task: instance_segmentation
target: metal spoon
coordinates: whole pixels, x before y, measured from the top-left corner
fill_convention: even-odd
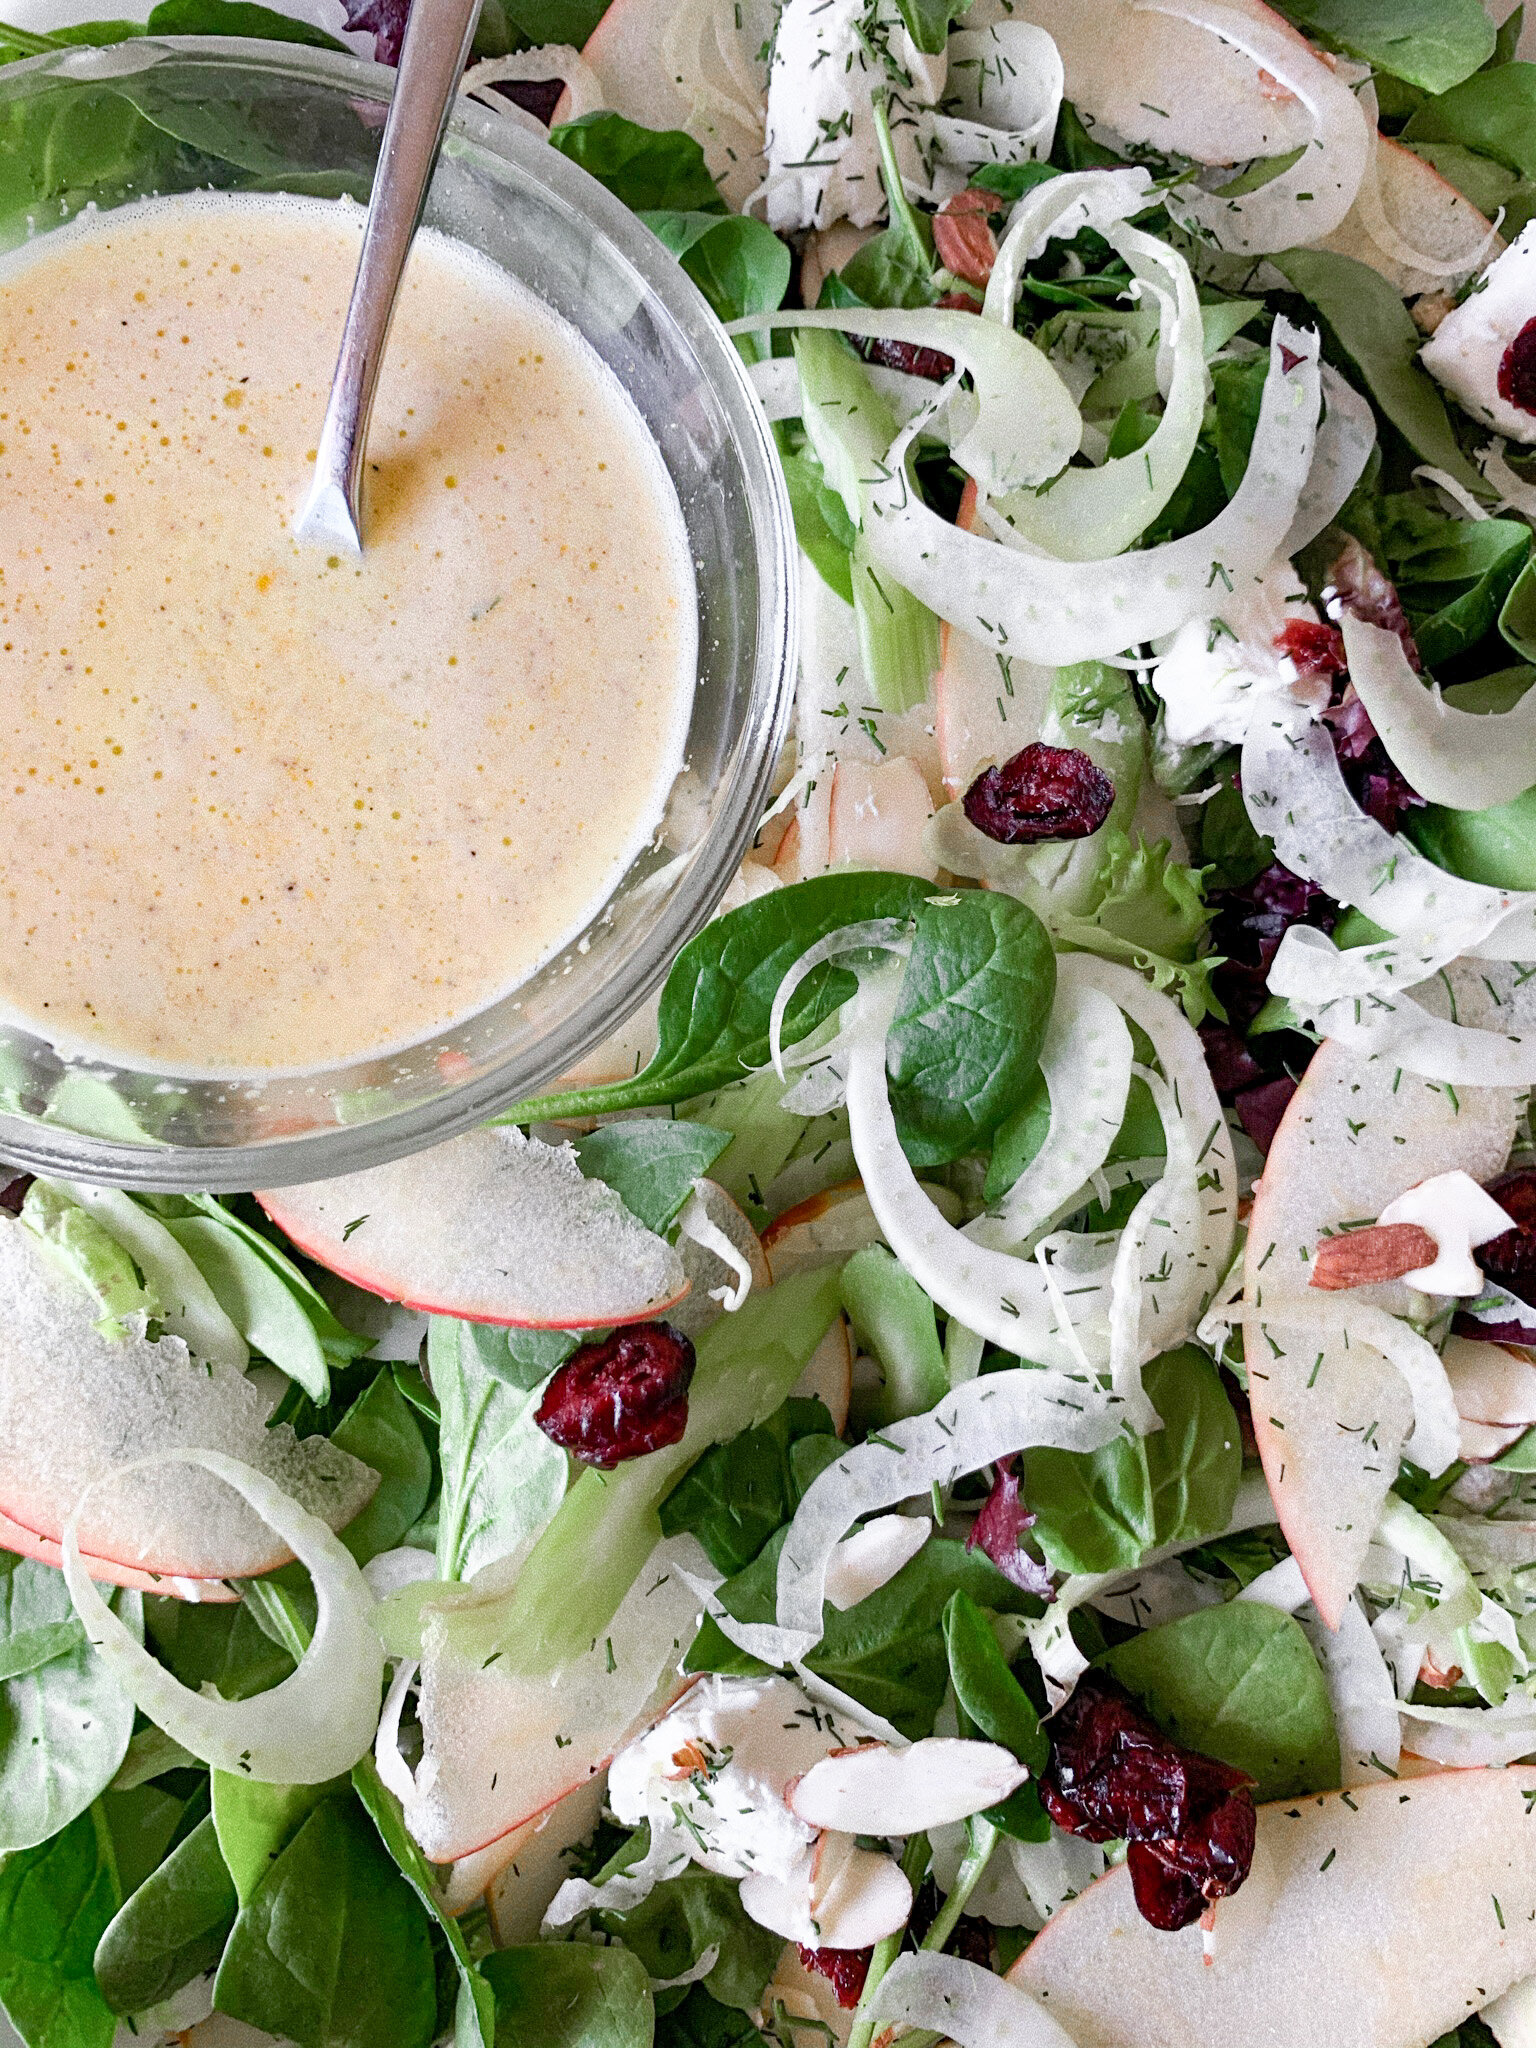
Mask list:
[[[424,210],[429,183],[440,152],[453,99],[469,53],[481,0],[418,0],[410,12],[372,190],[358,268],[318,449],[315,477],[294,526],[298,541],[361,554],[362,550],[361,500],[367,432],[385,347],[405,263]]]

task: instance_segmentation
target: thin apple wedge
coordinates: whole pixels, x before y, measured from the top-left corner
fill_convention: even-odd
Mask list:
[[[410,1829],[431,1861],[450,1862],[479,1852],[524,1826],[595,1777],[631,1736],[662,1714],[691,1681],[678,1676],[678,1666],[699,1622],[702,1600],[677,1569],[678,1555],[703,1558],[693,1545],[662,1544],[621,1604],[602,1640],[555,1671],[522,1674],[459,1656],[428,1637],[419,1708],[425,1748],[416,1797],[405,1808]]]
[[[1244,1887],[1215,1908],[1216,1938],[1209,1963],[1199,1924],[1173,1935],[1155,1930],[1137,1914],[1127,1869],[1115,1869],[1055,1915],[1009,1974],[1059,2021],[1079,2048],[1417,2048],[1452,2031],[1473,2012],[1536,1969],[1536,1817],[1519,1771],[1443,1771],[1260,1808],[1254,1871]]]
[[[193,1603],[231,1604],[241,1597],[221,1579],[170,1577],[83,1553],[83,1562],[94,1584],[113,1585],[140,1592],[180,1598]],[[59,1542],[43,1537],[0,1514],[0,1549],[62,1570],[63,1548]]]
[[[1344,221],[1323,241],[1322,246],[1371,265],[1405,296],[1439,288],[1455,289],[1466,276],[1490,262],[1506,246],[1485,216],[1422,157],[1387,136],[1377,137],[1374,196],[1364,187]]]
[[[289,1426],[267,1427],[271,1401],[233,1366],[194,1363],[181,1339],[128,1333],[109,1337],[96,1328],[97,1304],[70,1275],[53,1267],[43,1246],[24,1225],[0,1219],[0,1515],[55,1546],[83,1494],[94,1486],[79,1523],[80,1548],[92,1562],[165,1578],[158,1591],[175,1592],[175,1582],[262,1574],[288,1561],[292,1552],[215,1477],[187,1464],[138,1470],[112,1485],[95,1485],[126,1465],[176,1449],[214,1449],[256,1467],[332,1527],[343,1527],[365,1504],[379,1483],[375,1473],[321,1436],[298,1440]]]
[[[359,1287],[412,1308],[505,1326],[589,1328],[655,1318],[688,1293],[688,1281],[677,1252],[636,1220],[603,1182],[584,1178],[571,1149],[524,1138],[515,1128],[483,1128],[426,1151],[359,1174],[258,1194],[262,1207],[306,1255]]]
[[[1407,1384],[1381,1352],[1349,1331],[1361,1308],[1406,1310],[1410,1299],[1401,1282],[1357,1288],[1344,1295],[1324,1295],[1308,1288],[1316,1247],[1326,1233],[1376,1218],[1392,1199],[1431,1175],[1459,1168],[1485,1182],[1503,1168],[1514,1133],[1515,1097],[1507,1090],[1465,1088],[1454,1092],[1326,1040],[1307,1069],[1270,1150],[1255,1197],[1247,1242],[1244,1323],[1254,1429],[1276,1511],[1320,1613],[1334,1627],[1354,1586],[1413,1419]]]

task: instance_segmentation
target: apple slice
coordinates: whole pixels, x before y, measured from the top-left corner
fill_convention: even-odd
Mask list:
[[[170,1577],[83,1553],[82,1560],[89,1577],[97,1584],[114,1585],[141,1592],[179,1598],[195,1604],[231,1604],[241,1597],[221,1579]],[[56,1541],[43,1537],[0,1514],[0,1548],[61,1570],[63,1561],[62,1546]]]
[[[1039,737],[1053,671],[1017,658],[1004,663],[991,646],[946,622],[941,625],[941,656],[934,683],[936,741],[944,790],[950,798],[960,797],[982,766],[1005,760]],[[976,484],[967,480],[955,523],[965,531],[978,531]]]
[[[916,764],[904,754],[895,754],[875,765],[851,759],[839,760],[832,779],[828,842],[828,866],[911,874],[930,881],[937,879],[938,867],[925,848],[924,835],[934,808],[925,779]]]
[[[600,1773],[541,1814],[475,1854],[453,1864],[444,1892],[448,1911],[459,1914],[483,1898],[498,1948],[536,1941],[543,1915],[564,1880],[572,1874],[567,1851],[588,1838],[597,1826],[606,1794],[606,1773]]]
[[[841,1261],[869,1245],[883,1241],[861,1180],[852,1180],[805,1199],[775,1219],[764,1232],[762,1242],[775,1282],[792,1274]]]
[[[1436,289],[1453,288],[1475,270],[1481,270],[1506,247],[1485,216],[1424,159],[1387,136],[1378,136],[1375,161],[1376,203],[1363,191],[1342,223],[1320,245],[1371,265],[1405,297]],[[1426,269],[1410,260],[1416,251],[1436,263],[1456,266],[1449,274],[1438,268]]]
[[[1319,1328],[1317,1292],[1290,1329],[1284,1321],[1285,1301],[1306,1300],[1315,1245],[1343,1224],[1374,1220],[1394,1197],[1434,1174],[1458,1168],[1485,1182],[1503,1169],[1515,1131],[1515,1096],[1507,1090],[1474,1087],[1451,1091],[1379,1061],[1363,1059],[1330,1039],[1319,1048],[1287,1110],[1255,1193],[1246,1252],[1244,1331],[1253,1424],[1276,1512],[1321,1615],[1334,1628],[1356,1581],[1413,1418],[1402,1375],[1368,1344],[1349,1340],[1350,1317],[1357,1304],[1405,1311],[1410,1296],[1400,1281],[1334,1295],[1326,1327]]]
[[[684,23],[674,0],[611,0],[582,52],[597,77],[608,108],[647,128],[686,131],[698,142],[731,210],[740,211],[765,174],[762,125],[749,120],[742,89],[717,41],[723,25],[695,7]],[[674,38],[686,34],[704,74],[699,92],[689,91],[673,64]],[[751,41],[744,24],[740,33],[744,46]]]
[[[1311,144],[1315,130],[1308,110],[1247,57],[1196,22],[1136,7],[1133,0],[976,0],[965,21],[968,28],[986,27],[1004,19],[1027,20],[1047,29],[1056,42],[1064,65],[1066,97],[1094,123],[1104,123],[1127,141],[1215,167],[1284,154]],[[1290,23],[1259,0],[1222,0],[1223,8],[1287,38],[1304,54],[1311,48]]]
[[[265,1211],[306,1255],[361,1288],[416,1309],[509,1326],[585,1329],[655,1318],[684,1297],[689,1285],[677,1252],[635,1220],[604,1182],[583,1177],[572,1149],[525,1138],[513,1127],[486,1127],[421,1153],[352,1176],[257,1194]]]
[[[1079,2048],[1319,2048],[1424,2048],[1536,1968],[1536,1824],[1519,1771],[1448,1771],[1260,1808],[1253,1874],[1243,1888],[1215,1907],[1216,1944],[1208,1963],[1199,1924],[1172,1935],[1155,1930],[1136,1913],[1128,1869],[1115,1869],[1054,1915],[1009,1974],[1060,2022]]]
[[[619,1608],[602,1642],[555,1673],[520,1674],[495,1661],[487,1667],[442,1647],[439,1629],[429,1634],[418,1700],[425,1752],[405,1818],[428,1859],[449,1863],[487,1849],[591,1781],[632,1736],[661,1716],[693,1681],[678,1677],[678,1665],[699,1624],[702,1602],[677,1568],[679,1559],[703,1557],[689,1538],[660,1544]]]
[[[829,1412],[837,1434],[842,1435],[846,1427],[851,1398],[853,1353],[850,1329],[846,1317],[838,1315],[792,1390],[793,1397],[820,1399]]]
[[[128,1334],[110,1339],[96,1327],[96,1303],[74,1279],[51,1263],[45,1248],[24,1225],[0,1218],[0,1515],[55,1546],[83,1493],[124,1465],[174,1449],[210,1448],[254,1466],[335,1529],[345,1525],[374,1494],[378,1475],[321,1436],[297,1440],[290,1427],[268,1428],[271,1400],[229,1364],[195,1364],[181,1339]],[[293,1555],[258,1516],[209,1473],[180,1463],[161,1471],[143,1470],[91,1492],[79,1525],[80,1548],[94,1562],[177,1579],[217,1579],[266,1573]]]
[[[827,2042],[830,2048],[847,2048],[855,2017],[854,2009],[840,2006],[835,1988],[825,1975],[809,1970],[802,1961],[798,1944],[788,1941],[761,2002],[764,2012],[776,2012],[781,2005],[790,2023],[784,2030],[792,2040],[802,2037]]]

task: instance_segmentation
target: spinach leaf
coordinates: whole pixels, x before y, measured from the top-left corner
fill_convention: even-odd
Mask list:
[[[216,1770],[211,1773],[212,1819],[221,1855],[242,1907],[249,1903],[274,1864],[321,1801],[345,1791],[347,1780],[340,1779],[317,1785],[276,1785]]]
[[[1527,561],[1511,586],[1500,610],[1498,622],[1503,639],[1528,663],[1536,659],[1536,563]]]
[[[892,1103],[904,1151],[918,1169],[946,1163],[978,1150],[1019,1101],[1035,1070],[1055,990],[1055,956],[1045,927],[1026,905],[999,891],[966,891],[950,902],[925,902],[917,908],[915,939],[891,1027],[888,1048]]]
[[[124,1786],[120,1777],[103,1793],[99,1805],[110,1835],[121,1892],[126,1898],[151,1876],[174,1846],[205,1816],[208,1808],[208,1780],[205,1772],[178,1771],[173,1782],[162,1785],[151,1783]],[[181,1789],[188,1779],[194,1779],[196,1789],[186,1794]]]
[[[446,1911],[432,1870],[405,1824],[401,1804],[383,1783],[371,1754],[352,1768],[353,1790],[378,1831],[379,1838],[424,1909],[432,1917],[458,1971],[460,1989],[453,2048],[492,2048],[495,2036],[495,1996],[471,1956],[458,1921]]]
[[[968,10],[971,0],[961,0],[958,6],[951,0],[897,0],[902,20],[917,50],[927,55],[938,55],[945,51],[951,24]]]
[[[657,2016],[655,2048],[770,2048],[770,2042],[741,2010],[720,2004],[701,1983],[690,1987],[680,2004]],[[792,2041],[797,2030],[803,2038],[822,2039],[819,2028],[813,2033],[810,2023],[789,2021],[787,2030]]]
[[[1527,177],[1536,177],[1536,63],[1514,62],[1477,74],[1447,93],[1421,104],[1402,131],[1405,143],[1444,142],[1463,144]]]
[[[884,1378],[878,1397],[871,1405],[874,1420],[881,1425],[928,1411],[948,1392],[949,1383],[932,1300],[885,1246],[876,1244],[855,1253],[842,1270],[843,1305],[864,1350],[878,1362]]]
[[[826,1447],[832,1458],[840,1449],[829,1413],[819,1400],[790,1399],[761,1425],[713,1448],[690,1470],[659,1506],[661,1530],[668,1537],[689,1532],[698,1539],[716,1570],[730,1576],[746,1569],[772,1534],[792,1517],[809,1479],[793,1457],[793,1449],[806,1442]]]
[[[952,1593],[963,1590],[979,1606],[1008,1613],[1039,1613],[1039,1603],[1012,1586],[980,1551],[967,1551],[960,1542],[934,1537],[891,1581],[846,1612],[824,1609],[824,1638],[806,1659],[808,1667],[887,1719],[912,1740],[930,1733],[949,1682],[949,1661],[941,1622]],[[753,1564],[718,1590],[726,1611],[742,1622],[773,1620],[777,1563],[785,1531],[773,1536]],[[741,1675],[761,1674],[765,1667],[732,1645],[711,1618],[706,1618],[682,1666],[684,1672],[717,1671]]]
[[[633,211],[724,212],[724,207],[697,140],[680,130],[655,130],[640,126],[613,112],[599,111],[551,128],[549,139],[553,146],[592,175]]]
[[[574,1142],[583,1175],[605,1181],[645,1227],[661,1234],[669,1227],[688,1198],[695,1180],[705,1175],[731,1140],[731,1134],[691,1120],[646,1119],[604,1126]]]
[[[1442,94],[1466,80],[1495,54],[1496,30],[1479,0],[1279,0],[1280,12],[1325,45],[1404,80],[1430,94]]]
[[[659,1049],[648,1067],[633,1080],[524,1100],[493,1121],[522,1123],[681,1102],[723,1087],[769,1062],[768,1028],[774,998],[784,977],[810,945],[846,924],[879,917],[912,918],[932,891],[931,885],[911,877],[879,873],[825,875],[763,896],[709,923],[676,957],[659,1003]],[[855,983],[848,973],[828,966],[819,969],[798,989],[783,1026],[785,1044],[797,1042],[852,995]]]
[[[211,1605],[185,1602],[168,1597],[145,1596],[144,1621],[147,1637],[157,1656],[183,1684],[196,1691],[211,1683],[224,1698],[245,1699],[278,1683],[293,1670],[293,1659],[264,1633],[247,1603]]]
[[[1146,1706],[1153,1718],[1176,1740],[1252,1775],[1259,1800],[1281,1799],[1338,1785],[1340,1768],[1338,1740],[1326,1685],[1305,1633],[1294,1617],[1256,1602],[1233,1601],[1151,1629],[1107,1652],[1099,1661]]]
[[[98,1810],[80,1813],[48,1841],[7,1856],[0,1866],[0,2005],[29,2048],[111,2048],[117,2020],[98,1992],[93,1970],[94,1950],[120,1902],[108,1833]]]
[[[908,198],[896,155],[883,96],[877,94],[872,108],[890,225],[859,248],[835,277],[829,277],[821,299],[822,304],[862,303],[883,306],[915,307],[932,304],[939,295],[932,275],[936,258],[930,221]],[[945,0],[898,0],[899,5],[926,9],[934,26]],[[944,31],[936,48],[944,48]]]
[[[678,258],[684,270],[703,293],[719,320],[727,321],[780,308],[791,280],[791,251],[765,223],[750,216],[696,211],[690,212],[646,210],[639,217]]]
[[[370,1820],[354,1799],[331,1797],[316,1807],[241,1909],[219,1967],[214,1993],[215,2009],[307,2048],[431,2048],[437,2009],[434,1965],[428,1918],[385,1850]]]
[[[1050,1096],[1043,1074],[1038,1068],[1024,1089],[1020,1102],[995,1132],[982,1196],[988,1205],[999,1202],[1042,1148],[1051,1124]]]
[[[1212,365],[1211,371],[1216,413],[1216,449],[1223,485],[1229,496],[1235,493],[1244,475],[1256,429],[1269,365],[1266,358],[1260,357],[1250,362],[1223,362]]]
[[[160,0],[149,14],[144,33],[151,35],[214,35],[277,40],[340,51],[350,47],[313,24],[248,0]]]
[[[1033,1781],[1049,1759],[1049,1742],[1042,1730],[1033,1704],[1008,1665],[985,1614],[964,1592],[956,1591],[944,1610],[943,1624],[951,1680],[961,1718],[961,1734],[975,1731],[1011,1750],[1030,1770]],[[1048,1841],[1051,1828],[1034,1782],[1026,1782],[998,1806],[988,1809],[982,1817],[1017,1840]]]
[[[126,1753],[133,1727],[134,1705],[80,1631],[61,1572],[0,1551],[0,1664],[8,1671],[0,1690],[0,1852],[30,1848],[49,1838],[89,1807],[115,1774]],[[140,1595],[120,1592],[112,1602],[119,1617],[137,1632],[143,1627]]]
[[[207,1215],[165,1219],[165,1226],[190,1256],[228,1316],[256,1353],[275,1364],[319,1404],[329,1399],[328,1360],[318,1332],[302,1300],[263,1256],[235,1230]]]
[[[1212,891],[1240,887],[1252,880],[1274,861],[1273,842],[1255,831],[1233,774],[1230,770],[1223,776],[1218,791],[1199,811],[1199,859],[1205,865],[1204,888]]]
[[[1398,570],[1398,581],[1425,667],[1434,670],[1476,645],[1495,625],[1531,555],[1531,532],[1522,521],[1493,518],[1477,521],[1446,521],[1434,537],[1439,544],[1416,551]]]
[[[475,49],[482,54],[501,54],[517,45],[518,35],[530,44],[565,43],[581,49],[604,14],[606,0],[487,0]],[[482,47],[493,8],[505,14],[508,24],[517,33],[508,40],[503,33],[499,48]]]
[[[217,1965],[239,1908],[235,1888],[222,1857],[212,1818],[207,1817],[190,1833],[122,1907],[105,1930],[95,1951],[94,1966],[99,1992],[113,2012],[129,2016],[159,2002]]]
[[[851,606],[853,601],[850,555],[857,534],[840,496],[827,485],[821,465],[809,448],[798,454],[781,454],[781,465],[786,479],[799,547],[810,557],[825,584]]]
[[[372,1349],[372,1339],[353,1332],[343,1325],[309,1278],[266,1231],[229,1208],[216,1196],[200,1194],[186,1197],[143,1198],[159,1210],[169,1229],[188,1211],[204,1217],[235,1238],[266,1265],[298,1303],[311,1326],[330,1367],[351,1364]],[[247,1283],[254,1292],[257,1284],[253,1279]]]
[[[1323,248],[1293,249],[1271,258],[1295,289],[1316,308],[1373,400],[1422,460],[1440,468],[1474,491],[1485,490],[1481,474],[1462,452],[1438,389],[1416,361],[1422,339],[1395,288],[1369,266]]]
[[[1534,787],[1508,803],[1473,812],[1430,806],[1404,821],[1404,831],[1418,849],[1441,867],[1468,880],[1503,889],[1536,889],[1536,791]]]
[[[380,1474],[380,1485],[363,1511],[340,1533],[342,1541],[360,1564],[398,1545],[427,1507],[432,1481],[432,1459],[420,1427],[394,1373],[387,1368],[381,1371],[332,1433],[332,1441]]]
[[[1242,1453],[1237,1420],[1214,1365],[1196,1346],[1187,1344],[1148,1363],[1143,1384],[1165,1427],[1141,1439],[1119,1439],[1090,1454],[1037,1448],[1024,1454],[1023,1497],[1038,1516],[1032,1532],[1055,1570],[1068,1573],[1096,1573],[1135,1568],[1147,1552],[1175,1541],[1190,1541],[1219,1532],[1229,1516],[1241,1471]]]
[[[678,1978],[692,1969],[711,1946],[718,1947],[718,1961],[702,1981],[719,2004],[744,2010],[756,2007],[783,1951],[782,1939],[750,1920],[740,1905],[738,1884],[691,1864],[681,1875],[657,1885],[643,1902],[627,1912],[600,1912],[593,1916],[598,1926],[639,1958],[652,1978]]]
[[[1503,208],[1505,216],[1502,226],[1506,239],[1513,239],[1528,222],[1536,205],[1536,183],[1462,144],[1420,142],[1412,145],[1413,150],[1491,220]]]
[[[618,1946],[599,1948],[579,1942],[510,1947],[487,1956],[482,1967],[496,1999],[496,2048],[652,2048],[655,2009],[646,1970],[638,1958]]]
[[[428,1367],[441,1410],[439,1449],[443,1482],[438,1515],[438,1576],[446,1580],[465,1580],[485,1565],[510,1554],[541,1530],[561,1503],[569,1476],[566,1455],[534,1422],[541,1381],[524,1389],[510,1378],[508,1345],[501,1329],[435,1316],[428,1327]]]

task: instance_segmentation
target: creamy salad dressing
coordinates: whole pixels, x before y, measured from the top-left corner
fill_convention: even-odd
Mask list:
[[[293,541],[357,257],[362,219],[357,208],[289,199],[204,197],[148,202],[49,237],[0,274],[0,1011],[61,1045],[199,1073],[304,1069],[415,1042],[515,985],[583,926],[655,827],[682,756],[695,662],[695,602],[681,512],[647,428],[611,373],[573,331],[496,268],[438,235],[423,234],[410,260],[371,430],[364,558],[329,557]]]

